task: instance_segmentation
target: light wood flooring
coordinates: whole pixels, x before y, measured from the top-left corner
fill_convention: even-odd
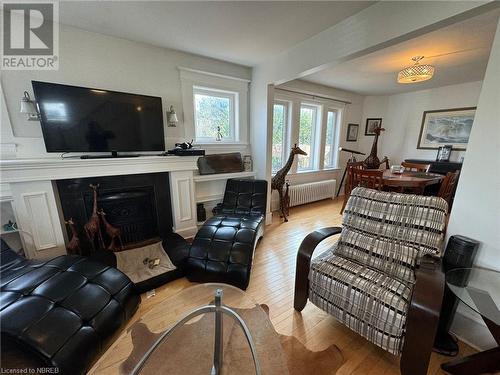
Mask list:
[[[301,314],[293,310],[293,294],[296,256],[297,250],[303,238],[311,231],[325,226],[340,226],[341,222],[340,208],[342,203],[339,199],[322,201],[290,209],[291,213],[288,223],[282,223],[278,215],[274,216],[273,224],[266,227],[266,233],[256,249],[250,283],[247,292],[257,303],[269,305],[270,311],[270,318],[276,330],[282,334],[295,336],[312,351],[323,350],[334,343],[341,351],[345,361],[341,368],[337,371],[336,375],[347,375],[351,374],[366,375],[399,374],[399,359],[380,349],[339,323],[332,317],[309,302]],[[156,304],[168,297],[193,284],[183,278],[157,288],[155,297],[147,298],[143,295],[141,304],[131,323],[147,312]],[[449,360],[449,358],[432,353],[428,374],[446,374],[440,370],[440,364]],[[336,236],[323,242],[314,253],[319,254],[335,241]],[[460,342],[460,356],[469,355],[475,351],[468,346]],[[103,355],[107,362],[113,362],[109,356]],[[117,372],[110,368],[109,373]]]

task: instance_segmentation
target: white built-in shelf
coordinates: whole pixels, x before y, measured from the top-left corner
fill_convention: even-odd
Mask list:
[[[7,230],[1,229],[0,231],[0,235],[3,235],[13,233],[17,233],[20,231],[16,229],[17,230]]]
[[[201,182],[210,181],[223,180],[233,178],[241,178],[254,177],[256,176],[256,172],[237,172],[235,173],[223,173],[219,174],[201,175],[195,175],[193,178],[195,182]]]
[[[196,203],[202,203],[214,201],[222,200],[224,195],[222,194],[215,194],[213,195],[197,196],[196,199]]]

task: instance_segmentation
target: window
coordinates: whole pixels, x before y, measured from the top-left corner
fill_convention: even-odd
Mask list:
[[[316,126],[318,115],[318,107],[310,105],[302,104],[300,108],[299,138],[299,147],[308,154],[305,156],[299,156],[298,170],[303,171],[312,170],[314,166],[315,140]]]
[[[273,174],[280,169],[284,165],[286,156],[284,151],[287,149],[286,144],[286,139],[288,123],[288,104],[285,102],[275,102],[273,109],[273,121],[272,144],[272,170]]]
[[[325,138],[324,161],[324,168],[336,168],[337,143],[336,145],[337,121],[338,115],[337,111],[329,110],[327,113],[327,117]]]
[[[234,142],[236,138],[235,130],[237,102],[237,93],[198,87],[193,87],[194,113],[195,137],[197,142],[211,143],[216,141],[219,130],[222,137],[221,142]]]

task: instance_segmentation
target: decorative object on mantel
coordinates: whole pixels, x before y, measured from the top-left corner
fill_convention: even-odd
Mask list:
[[[359,124],[355,124],[351,123],[349,124],[348,125],[346,139],[347,142],[353,142],[357,141],[359,129]]]
[[[452,149],[452,145],[439,146],[436,158],[436,161],[449,161]]]
[[[184,150],[193,148],[192,142],[193,144],[193,140],[192,138],[191,142],[175,143],[175,145],[176,147]]]
[[[17,225],[16,223],[9,220],[7,223],[2,226],[4,231],[7,232],[14,231],[18,230]]]
[[[423,56],[416,56],[411,59],[414,61],[414,65],[406,67],[399,72],[397,78],[397,82],[400,83],[405,84],[421,82],[432,79],[435,70],[434,66],[427,64],[422,64],[418,63],[425,57]]]
[[[222,141],[223,135],[222,135],[220,126],[217,127],[216,139],[214,140],[218,141]]]
[[[286,223],[288,221],[285,209],[283,188],[285,184],[285,180],[286,176],[290,169],[293,163],[295,155],[302,155],[306,156],[308,154],[302,150],[295,144],[292,148],[288,159],[284,166],[279,170],[276,173],[272,178],[271,183],[271,190],[277,190],[279,195],[279,200],[281,215]]]
[[[380,128],[381,128],[382,124],[382,118],[367,118],[366,121],[365,132],[365,136],[375,136],[375,129]]]
[[[243,158],[244,170],[248,172],[251,172],[253,167],[253,161],[251,155],[245,155]]]
[[[106,233],[111,240],[110,244],[107,248],[107,250],[115,251],[119,251],[123,249],[123,245],[121,237],[121,230],[118,228],[113,226],[107,222],[106,217],[105,219],[106,214],[102,208],[98,212],[104,225]],[[116,242],[118,239],[118,243]]]
[[[476,107],[467,107],[465,108],[458,108],[437,110],[425,111],[423,114],[421,128],[417,148],[420,149],[437,149],[441,146],[451,145],[453,150],[466,150],[474,120]]]
[[[25,114],[28,121],[40,121],[40,115],[37,109],[35,101],[31,99],[29,93],[26,91],[24,91],[24,95],[21,99],[20,106],[20,113]]]
[[[178,123],[178,119],[175,111],[173,106],[172,104],[167,112],[167,121],[168,127],[176,127]]]
[[[227,173],[243,172],[244,168],[241,153],[237,152],[235,153],[229,153],[208,155],[198,158],[197,163],[198,169],[200,175]]]
[[[68,225],[71,231],[72,236],[66,248],[69,255],[70,254],[74,254],[81,255],[82,251],[81,250],[81,245],[75,223],[72,218],[71,218],[64,222],[67,226]]]
[[[373,143],[371,151],[369,155],[364,161],[364,167],[367,169],[378,169],[381,164],[384,163],[388,164],[388,160],[387,157],[383,157],[385,158],[381,161],[380,161],[377,155],[377,145],[379,136],[382,131],[385,131],[385,129],[380,127],[374,128],[374,132],[375,136]]]
[[[193,144],[193,138],[190,142],[176,143],[174,149],[167,150],[167,154],[170,154],[178,156],[201,156],[205,155],[205,150],[194,148],[192,144]]]
[[[95,238],[97,234],[98,240],[98,247],[105,250],[105,246],[101,231],[100,226],[99,216],[97,212],[97,190],[99,186],[91,184],[89,185],[93,192],[93,207],[92,214],[88,222],[84,225],[84,229],[87,237],[91,244],[94,250],[96,249],[95,244]]]

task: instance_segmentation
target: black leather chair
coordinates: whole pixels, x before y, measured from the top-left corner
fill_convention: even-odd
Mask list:
[[[140,302],[140,298],[129,278],[116,269],[80,256],[60,256],[48,261],[31,261],[15,254],[2,239],[1,244],[0,310],[2,349],[2,368],[58,368],[58,374],[84,374],[106,349],[111,343],[113,338],[136,311]]]
[[[186,275],[189,280],[199,282],[221,282],[234,285],[244,290],[248,286],[254,251],[258,241],[263,235],[265,223],[265,219],[267,192],[267,181],[259,180],[229,179],[227,183],[223,201],[215,210],[215,216],[207,220],[197,233],[190,248],[186,264]]]

